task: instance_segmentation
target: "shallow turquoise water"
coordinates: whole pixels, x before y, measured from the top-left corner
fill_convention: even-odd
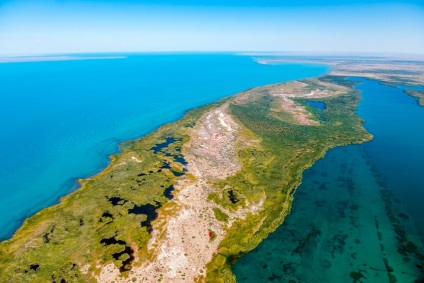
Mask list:
[[[362,91],[362,101],[359,106],[358,114],[367,121],[364,125],[374,136],[374,140],[365,144],[337,148],[330,151],[325,158],[315,163],[312,168],[305,172],[303,182],[296,192],[292,211],[281,226],[253,251],[240,259],[233,268],[239,282],[396,282],[423,282],[424,276],[422,266],[424,262],[424,226],[422,216],[424,212],[424,190],[422,179],[424,165],[424,108],[417,105],[416,100],[403,93],[401,88],[391,88],[372,81],[365,81],[357,87]]]
[[[108,164],[108,155],[117,152],[119,142],[143,136],[163,124],[179,119],[187,110],[255,86],[284,81],[317,76],[329,70],[327,66],[304,64],[264,65],[258,64],[249,57],[215,54],[203,54],[137,55],[131,54],[124,59],[17,63],[0,64],[0,194],[0,240],[9,237],[21,224],[24,219],[42,208],[56,203],[60,197],[77,188],[76,179],[90,176],[98,172]]]

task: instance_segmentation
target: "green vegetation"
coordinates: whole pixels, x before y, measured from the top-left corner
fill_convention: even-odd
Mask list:
[[[213,208],[214,212],[215,218],[219,221],[227,223],[229,218],[229,216],[223,212],[223,211],[218,208]]]
[[[349,87],[351,88],[359,83],[360,82],[349,80],[345,80],[348,78],[345,76],[341,76],[327,75],[325,76],[320,78],[321,81],[330,83],[337,84],[343,86]]]

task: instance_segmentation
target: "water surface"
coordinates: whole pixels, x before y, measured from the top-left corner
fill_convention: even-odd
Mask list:
[[[306,103],[310,106],[322,111],[326,109],[326,104],[324,102],[316,101],[307,101]]]

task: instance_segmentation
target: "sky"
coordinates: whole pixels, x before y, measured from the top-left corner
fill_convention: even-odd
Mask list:
[[[291,1],[277,0],[149,0],[143,1],[119,0],[0,0],[0,56],[12,56],[81,53],[112,52],[135,52],[248,51],[301,52],[326,53],[401,53],[424,54],[424,0],[417,1],[365,0],[348,1],[296,0]]]

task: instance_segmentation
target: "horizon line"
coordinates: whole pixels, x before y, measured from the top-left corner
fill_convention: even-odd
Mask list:
[[[125,59],[129,57],[125,55],[146,55],[187,54],[226,54],[240,56],[271,56],[279,57],[286,56],[290,57],[311,56],[318,56],[323,57],[327,56],[348,57],[369,57],[390,58],[399,57],[424,60],[424,53],[379,52],[352,52],[338,51],[336,52],[306,51],[234,51],[228,50],[230,51],[133,51],[87,52],[58,53],[40,54],[18,54],[16,55],[0,54],[0,63],[29,62],[56,61],[96,60],[109,59]]]

